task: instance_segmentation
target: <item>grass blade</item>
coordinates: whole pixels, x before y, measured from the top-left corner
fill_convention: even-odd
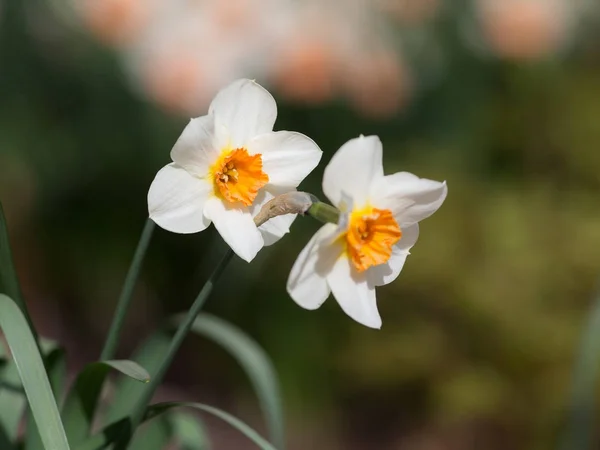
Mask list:
[[[108,407],[106,418],[104,423],[114,423],[126,417],[130,414],[133,405],[137,403],[142,396],[146,386],[136,382],[127,377],[121,377],[117,383],[114,396],[114,400]],[[171,338],[165,331],[159,331],[147,338],[133,356],[133,359],[146,368],[150,374],[156,373],[169,348]]]
[[[123,433],[131,433],[130,428],[130,419],[123,419],[105,427],[99,432],[90,437],[75,447],[76,450],[101,450],[108,447],[112,443],[116,441]]]
[[[168,420],[172,428],[172,434],[179,446],[180,450],[210,450],[211,447],[208,435],[202,422],[196,417],[186,412],[177,411],[170,414]]]
[[[276,450],[273,446],[245,423],[228,413],[215,407],[199,403],[187,402],[166,402],[152,405],[146,410],[146,414],[144,420],[150,420],[174,408],[178,408],[183,407],[190,408],[205,412],[219,418],[238,430],[259,447],[264,450]]]
[[[44,447],[48,450],[69,450],[69,446],[46,371],[34,337],[25,317],[18,305],[10,297],[0,293],[0,324],[18,370],[34,418],[39,430]]]
[[[145,422],[153,419],[176,408],[190,408],[205,412],[219,418],[238,430],[252,441],[263,450],[275,450],[277,449],[245,423],[228,413],[217,408],[205,404],[188,402],[167,402],[149,406],[145,411],[142,422]],[[100,450],[105,448],[118,441],[123,434],[131,434],[131,423],[129,419],[123,419],[106,427],[98,433],[89,438],[80,445],[77,446],[76,450]]]
[[[265,416],[271,440],[278,448],[283,449],[285,440],[284,435],[284,425],[280,389],[274,366],[265,351],[251,338],[237,327],[210,314],[199,314],[192,326],[192,331],[213,341],[221,346],[233,356],[242,367],[248,376],[259,399],[262,411]]]
[[[172,440],[173,433],[173,429],[166,417],[162,417],[154,422],[148,424],[144,424],[136,430],[134,438],[128,448],[128,450],[164,450]]]
[[[44,359],[46,369],[49,375],[49,380],[55,399],[59,402],[63,395],[66,377],[66,361],[64,349],[56,347],[54,343],[41,339],[40,343],[43,350],[47,355]],[[44,446],[42,441],[30,408],[27,409],[27,426],[25,440],[25,450],[44,450]]]
[[[95,362],[87,365],[78,375],[68,395],[62,410],[62,415],[67,436],[70,442],[74,444],[83,440],[88,436],[92,424],[96,403],[105,378],[110,370],[116,370],[130,378],[146,384],[150,379],[148,372],[137,363],[127,360],[113,360],[107,361]]]

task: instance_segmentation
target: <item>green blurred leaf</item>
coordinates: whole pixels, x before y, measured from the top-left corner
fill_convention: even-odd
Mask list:
[[[128,416],[133,405],[137,403],[143,392],[145,386],[133,381],[129,378],[125,377],[121,377],[117,383],[113,401],[108,407],[106,418],[102,423],[109,424],[114,423]],[[132,358],[140,363],[151,374],[155,373],[168,349],[170,341],[169,335],[163,331],[158,331],[149,337],[134,354]]]
[[[175,408],[191,408],[208,413],[221,419],[235,428],[251,440],[263,450],[277,450],[272,445],[246,424],[230,414],[219,409],[205,404],[188,402],[167,402],[149,406],[146,410],[143,420],[145,422],[157,418],[163,414],[168,412]],[[106,427],[98,433],[92,436],[84,442],[77,446],[77,450],[100,450],[107,447],[121,436],[129,432],[130,422],[127,418],[121,420]]]
[[[37,334],[31,322],[26,305],[23,299],[16,271],[14,265],[10,244],[7,224],[1,202],[0,205],[0,293],[3,293],[10,297],[18,306],[21,310],[29,326],[31,327],[34,337],[37,338]]]
[[[146,370],[138,364],[129,360],[111,360],[88,364],[78,375],[65,401],[62,412],[66,432],[70,442],[75,443],[82,441],[88,435],[93,419],[96,401],[102,388],[104,380],[108,372],[112,369],[116,370],[130,378],[145,383],[149,382],[150,376]]]
[[[4,429],[0,427],[0,448],[4,450],[16,450],[17,448],[12,439],[6,433]]]
[[[40,432],[42,441],[47,450],[59,450],[70,449],[46,371],[34,337],[24,316],[18,305],[10,298],[0,293],[0,325],[5,336],[18,370],[34,418]]]
[[[278,448],[283,449],[285,442],[284,426],[280,388],[274,367],[266,352],[250,337],[237,327],[210,314],[200,314],[196,319],[192,327],[193,332],[212,340],[229,352],[238,362],[247,374],[259,399],[260,405],[266,419],[270,437]]]
[[[123,376],[117,383],[115,391],[114,400],[109,406],[105,423],[113,423],[123,419],[130,413],[132,405],[136,404],[143,392],[144,386],[134,382]],[[171,338],[167,332],[160,330],[149,337],[134,354],[133,358],[138,361],[147,368],[150,373],[154,373],[157,370],[169,347]],[[143,430],[137,430],[130,445],[130,448],[140,448],[145,449],[144,445],[149,441],[148,433]],[[174,429],[181,423],[169,422]],[[201,427],[197,420],[196,426]]]
[[[95,434],[76,446],[76,450],[100,450],[106,448],[113,442],[115,442],[118,437],[124,433],[129,433],[130,423],[129,419],[123,419],[105,427],[99,432]]]
[[[163,450],[172,440],[173,430],[171,425],[168,421],[166,417],[162,417],[151,423],[142,425],[136,430],[135,437],[126,449],[128,450]]]
[[[186,412],[177,411],[170,414],[167,420],[171,424],[173,437],[175,438],[181,450],[210,450],[211,447],[207,431],[201,421],[193,415]]]
[[[272,363],[266,354],[258,344],[238,328],[209,314],[200,314],[196,319],[192,327],[193,332],[209,339],[221,346],[236,359],[248,375],[256,392],[266,419],[271,438],[278,448],[284,448],[284,427],[279,384]],[[145,386],[134,383],[126,379],[121,379],[117,385],[114,403],[110,405],[105,423],[113,423],[127,416],[131,408],[141,396]],[[169,335],[163,331],[158,331],[148,339],[134,355],[134,359],[144,365],[151,374],[158,368],[169,347],[170,339]]]
[[[276,450],[273,446],[250,427],[232,415],[222,410],[205,404],[189,402],[166,402],[150,406],[146,411],[145,420],[150,420],[174,408],[178,408],[183,407],[196,409],[210,414],[219,418],[238,430],[258,446],[264,450]]]

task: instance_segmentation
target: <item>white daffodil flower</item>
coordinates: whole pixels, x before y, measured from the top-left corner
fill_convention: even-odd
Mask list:
[[[361,136],[344,144],[333,157],[324,172],[323,191],[329,199],[341,212],[338,225],[330,223],[324,225],[313,237],[299,255],[293,267],[287,283],[287,289],[292,298],[302,307],[311,310],[320,307],[331,292],[345,313],[358,322],[371,328],[380,328],[382,322],[377,308],[375,287],[390,283],[399,275],[411,248],[416,243],[419,233],[418,222],[434,213],[443,202],[447,194],[446,183],[423,179],[406,172],[384,176],[382,161],[382,144],[377,136]]]
[[[162,168],[157,174],[149,190],[148,203],[150,218],[162,228],[177,233],[195,233],[206,229],[212,222],[227,244],[244,260],[251,261],[262,247],[276,242],[287,232],[296,215],[291,214],[273,218],[257,229],[252,219],[264,204],[276,195],[294,190],[298,185],[319,163],[322,153],[314,141],[300,133],[285,131],[272,132],[277,113],[276,103],[270,93],[254,81],[242,79],[234,82],[219,92],[210,105],[208,114],[191,120],[171,151],[172,163]]]

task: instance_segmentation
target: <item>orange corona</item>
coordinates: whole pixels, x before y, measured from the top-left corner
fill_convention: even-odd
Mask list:
[[[348,231],[345,236],[347,252],[352,263],[358,272],[363,272],[369,268],[387,262],[392,255],[392,246],[401,239],[402,233],[390,210],[383,210],[370,207],[355,211],[350,214]]]
[[[262,171],[262,158],[260,154],[250,155],[245,148],[238,148],[228,151],[223,151],[221,155],[212,167],[211,172],[215,187],[215,191],[224,199],[231,203],[240,202],[246,206],[250,206],[256,197],[259,189],[268,183],[269,179],[268,175]]]

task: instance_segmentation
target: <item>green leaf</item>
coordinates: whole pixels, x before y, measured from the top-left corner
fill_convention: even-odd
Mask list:
[[[10,438],[3,428],[0,427],[0,448],[4,450],[15,450],[17,449],[16,445],[12,439]]]
[[[118,437],[125,433],[130,434],[130,421],[126,418],[105,427],[99,432],[95,434],[76,446],[76,450],[100,450],[106,448],[112,443],[116,441]]]
[[[170,414],[167,420],[171,424],[172,430],[172,434],[178,444],[181,450],[210,450],[210,443],[207,431],[201,421],[193,415],[186,412],[177,411]]]
[[[66,374],[66,361],[64,349],[60,348],[54,343],[42,338],[40,344],[41,347],[47,356],[45,356],[45,367],[49,374],[49,380],[55,399],[59,402],[63,395],[65,386]],[[25,450],[44,450],[44,446],[35,422],[30,408],[27,409],[27,426],[25,440]]]
[[[126,418],[132,410],[132,406],[136,404],[142,396],[146,385],[141,385],[132,381],[128,378],[122,377],[117,383],[115,390],[114,401],[109,405],[105,423],[113,423]],[[134,354],[133,358],[138,361],[146,367],[150,373],[155,373],[158,369],[169,348],[171,337],[166,331],[159,330],[145,340],[141,346]],[[129,448],[132,449],[138,448],[145,449],[145,445],[150,441],[154,443],[159,441],[158,436],[154,441],[149,437],[149,433],[142,428],[136,431]],[[162,423],[160,428],[164,430],[164,423]]]
[[[219,418],[238,430],[252,441],[263,450],[275,450],[275,448],[255,431],[243,422],[225,411],[219,409],[205,404],[188,402],[166,402],[153,405],[147,408],[144,420],[150,420],[174,408],[178,408],[183,407],[196,409],[210,414]]]
[[[128,416],[134,406],[141,397],[146,386],[133,381],[128,378],[122,377],[116,384],[114,400],[108,407],[106,418],[103,423],[114,423]],[[149,337],[134,354],[132,358],[145,367],[150,374],[155,374],[160,364],[167,352],[170,342],[170,337],[165,331],[158,331]]]
[[[27,308],[24,302],[13,260],[10,244],[7,224],[1,202],[0,205],[0,293],[3,293],[12,298],[21,310],[28,324],[31,328],[35,337],[37,338],[36,332],[31,322]]]
[[[25,317],[18,305],[10,298],[0,293],[0,327],[4,333],[7,342],[15,362],[34,418],[40,432],[41,438],[46,450],[68,450],[69,446],[46,371],[34,337]]]
[[[192,327],[193,332],[212,340],[229,352],[240,364],[248,376],[259,399],[262,411],[265,416],[271,440],[278,448],[284,449],[285,437],[280,389],[274,366],[265,351],[250,337],[237,327],[212,315],[203,313],[197,317]]]
[[[235,417],[226,412],[214,407],[200,403],[182,402],[167,402],[149,406],[145,411],[143,422],[154,419],[167,412],[175,408],[185,407],[194,409],[208,413],[221,419],[235,428],[251,440],[259,447],[263,450],[277,450],[273,446],[250,427]],[[131,424],[129,419],[123,419],[106,427],[98,433],[94,435],[81,444],[77,446],[77,450],[100,450],[106,448],[114,442],[120,437],[131,432],[129,428]]]
[[[163,450],[172,441],[173,430],[171,424],[168,422],[167,417],[160,417],[159,419],[150,423],[144,424],[137,429],[134,438],[126,449],[128,450]]]
[[[14,442],[17,436],[19,424],[25,412],[26,404],[26,398],[15,362],[9,359],[4,361],[3,365],[0,368],[0,427],[8,440]],[[4,346],[0,344],[0,351],[4,352]],[[7,359],[10,355],[5,355]]]
[[[78,375],[62,409],[62,414],[67,435],[71,443],[81,442],[88,435],[93,419],[95,408],[95,404],[107,373],[112,369],[116,370],[132,379],[146,383],[151,379],[148,372],[137,363],[127,360],[111,360],[88,364]]]
[[[212,340],[221,346],[233,356],[247,373],[256,392],[263,411],[266,417],[270,437],[278,448],[284,449],[284,433],[283,418],[279,385],[272,363],[266,354],[258,344],[238,328],[226,322],[211,315],[202,313],[198,316],[192,326],[192,332]],[[115,394],[115,402],[110,405],[105,423],[113,423],[126,417],[135,403],[141,398],[145,386],[123,379],[118,382]],[[144,365],[152,375],[157,370],[169,347],[170,339],[169,335],[163,331],[158,331],[148,339],[134,355],[134,359]]]

